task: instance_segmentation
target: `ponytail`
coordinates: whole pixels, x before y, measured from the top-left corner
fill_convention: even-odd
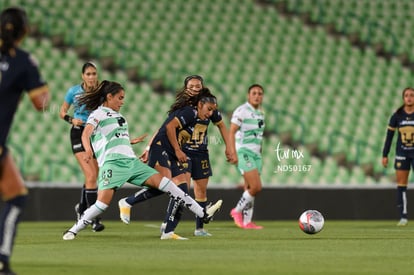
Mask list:
[[[11,7],[6,9],[1,12],[0,17],[0,54],[9,54],[13,55],[14,50],[16,42],[23,38],[27,34],[29,29],[27,17],[26,13],[23,9],[15,7]]]

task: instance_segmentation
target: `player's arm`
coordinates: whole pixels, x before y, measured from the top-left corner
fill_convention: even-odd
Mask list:
[[[90,139],[91,136],[94,130],[94,126],[91,124],[86,124],[86,125],[82,133],[82,138],[81,136],[82,142],[82,144],[85,150],[86,155],[84,160],[87,162],[89,162],[93,157],[93,150],[91,146]]]
[[[383,155],[382,159],[382,163],[383,167],[387,167],[388,163],[388,156],[391,146],[395,130],[396,129],[389,126],[387,130],[386,138],[384,144],[382,155]]]
[[[231,151],[229,147],[229,142],[228,137],[229,139],[229,133],[225,124],[223,120],[222,120],[216,124],[224,141],[226,146],[225,151],[226,158],[230,163],[234,164],[236,160],[235,157],[234,153],[231,153]]]
[[[41,111],[45,110],[48,106],[50,99],[49,89],[47,85],[44,85],[40,87],[33,90],[29,92],[29,96],[34,107],[37,111]]]
[[[147,136],[149,134],[144,134],[136,138],[134,138],[130,140],[130,144],[133,144],[131,145],[138,143],[143,142]]]
[[[150,147],[154,139],[158,132],[159,131],[155,132],[149,141],[147,146],[145,148],[143,152],[140,156],[139,158],[142,162],[147,163],[148,161]]]
[[[181,124],[178,118],[174,117],[166,126],[166,131],[167,137],[170,143],[174,150],[176,156],[179,161],[183,163],[187,162],[187,158],[186,154],[182,151],[179,145],[176,135],[176,129],[181,129]]]
[[[82,126],[84,122],[80,119],[75,118],[71,117],[68,113],[68,111],[71,105],[68,102],[64,101],[61,106],[59,114],[60,118],[61,118],[70,124],[77,126]]]
[[[235,136],[237,131],[239,130],[240,126],[236,125],[238,124],[231,123],[230,125],[228,137],[228,142],[229,152],[233,157],[234,161],[231,163],[237,163],[238,161],[236,149],[235,143],[236,145]]]

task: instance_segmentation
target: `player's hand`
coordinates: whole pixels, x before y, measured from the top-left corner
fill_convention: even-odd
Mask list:
[[[133,144],[139,143],[144,141],[148,134],[144,134],[136,138],[130,140],[130,143]]]
[[[236,164],[238,160],[237,159],[237,155],[236,153],[231,151],[226,148],[225,152],[226,158],[227,161],[231,164]]]
[[[146,163],[148,162],[149,152],[150,151],[146,150],[140,155],[139,159],[143,162]]]
[[[74,118],[72,120],[72,124],[75,126],[81,126],[85,123],[80,119]]]
[[[187,162],[187,157],[185,153],[180,149],[179,149],[175,151],[176,156],[180,163],[182,163],[182,164]]]

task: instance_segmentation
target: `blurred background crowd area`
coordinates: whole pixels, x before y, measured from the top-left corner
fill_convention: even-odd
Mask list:
[[[44,0],[5,0],[0,3],[0,7],[21,6],[28,12],[32,28],[30,36],[21,46],[33,53],[52,92],[51,107],[40,114],[25,111],[31,107],[27,97],[23,98],[15,119],[9,142],[26,181],[51,183],[79,183],[84,181],[70,147],[69,132],[70,126],[59,118],[59,109],[68,88],[81,82],[81,65],[90,59],[98,65],[99,78],[119,81],[126,88],[126,103],[120,112],[128,119],[131,137],[147,133],[151,136],[161,125],[177,91],[183,86],[183,79],[190,74],[203,75],[206,84],[218,98],[219,106],[228,127],[233,109],[246,101],[247,89],[252,83],[260,83],[265,89],[266,132],[263,147],[263,168],[262,179],[264,187],[295,186],[351,186],[388,186],[394,182],[394,171],[392,165],[386,169],[381,166],[382,149],[389,117],[402,103],[401,93],[405,87],[412,85],[414,64],[412,25],[409,14],[414,8],[414,2],[407,0],[384,1],[368,0],[264,0],[260,1],[246,0],[210,1],[188,0],[117,0],[64,1]],[[240,184],[241,178],[235,167],[227,163],[224,155],[225,145],[216,127],[209,126],[209,152],[214,175],[210,180],[210,187],[227,187]],[[133,146],[139,156],[146,144]],[[280,159],[277,152],[283,152],[287,157]],[[391,151],[390,160],[394,155],[394,146]]]

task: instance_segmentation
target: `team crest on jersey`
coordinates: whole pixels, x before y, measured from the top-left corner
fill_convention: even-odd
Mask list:
[[[401,167],[401,162],[396,162],[396,167],[399,168]]]

